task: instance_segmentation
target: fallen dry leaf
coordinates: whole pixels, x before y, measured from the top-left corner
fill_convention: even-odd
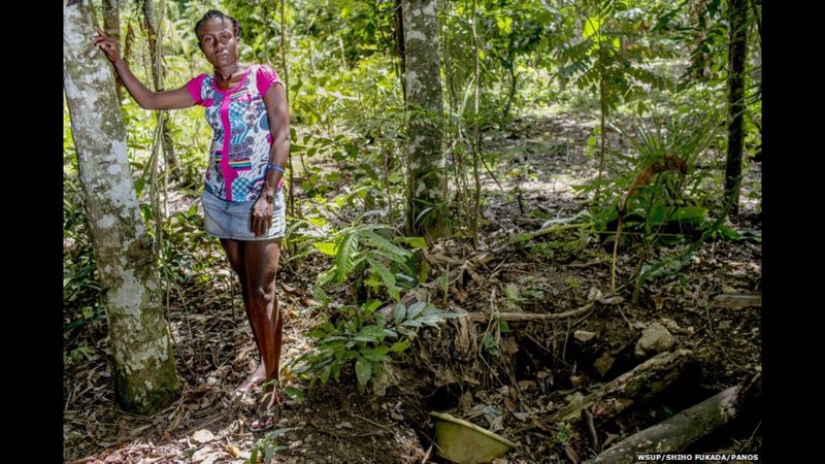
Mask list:
[[[514,412],[518,410],[518,404],[508,398],[504,398],[504,404],[507,410],[511,412]]]
[[[240,455],[240,450],[235,446],[231,444],[229,444],[225,446],[226,451],[233,457],[236,458]]]

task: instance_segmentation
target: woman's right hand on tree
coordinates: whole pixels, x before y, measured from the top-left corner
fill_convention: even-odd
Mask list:
[[[118,40],[109,36],[99,29],[96,29],[96,34],[93,38],[93,43],[104,52],[109,61],[113,63],[119,58],[119,51]]]

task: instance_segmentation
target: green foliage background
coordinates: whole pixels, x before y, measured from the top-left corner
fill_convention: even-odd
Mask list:
[[[208,7],[220,8],[241,21],[241,61],[270,63],[287,82],[292,124],[292,174],[301,180],[300,193],[291,189],[287,265],[314,257],[328,264],[315,283],[315,292],[327,305],[338,301],[353,311],[375,311],[370,301],[398,302],[403,291],[428,278],[415,256],[428,245],[421,238],[403,236],[405,117],[394,0],[239,0],[209,1],[179,0],[162,2],[165,11],[159,11],[166,88],[176,88],[202,72],[210,71],[198,48],[192,27]],[[640,134],[652,134],[646,125],[668,124],[669,140],[685,140],[696,127],[683,123],[691,118],[724,122],[726,106],[727,4],[720,0],[704,0],[697,14],[688,1],[632,0],[478,0],[475,13],[481,75],[474,83],[475,56],[470,22],[473,3],[467,0],[439,2],[441,74],[447,111],[445,148],[453,161],[472,152],[466,132],[475,123],[487,130],[504,130],[515,118],[566,113],[598,115],[602,98],[609,126],[630,143],[610,148],[604,179],[578,186],[581,193],[608,192],[589,208],[593,234],[610,234],[609,221],[635,177],[661,153],[639,141]],[[128,131],[128,149],[145,218],[155,236],[169,292],[199,283],[222,259],[218,244],[204,235],[196,209],[172,210],[151,201],[152,195],[195,198],[199,193],[210,136],[201,108],[169,112],[169,128],[179,162],[179,182],[172,182],[161,161],[156,181],[151,176],[153,148],[157,142],[155,113],[140,109],[124,91],[121,103]],[[102,331],[103,306],[78,185],[76,161],[67,111],[64,118],[64,310],[68,362],[83,360],[84,347],[69,343],[80,331]],[[697,151],[683,154],[689,169],[668,188],[656,183],[633,202],[645,218],[660,205],[702,207],[704,225],[723,215],[719,177],[725,145],[724,130],[709,130]],[[746,152],[753,157],[761,145],[761,44],[755,14],[751,15]],[[121,12],[122,49],[137,77],[149,83],[150,56],[139,7],[123,4]],[[451,187],[460,191],[472,174],[469,163],[451,162]],[[324,326],[328,337],[338,330],[353,334],[385,323],[365,317],[359,327]],[[481,152],[481,161],[496,171],[505,170],[496,152]],[[366,350],[380,349],[382,356],[364,357],[363,349],[354,359],[384,359],[386,345],[376,338]],[[597,137],[608,128],[596,128],[588,144],[589,153],[596,155]],[[474,86],[479,85],[480,109],[476,115],[471,104]],[[456,195],[454,208],[461,210],[462,195]],[[707,75],[696,77],[696,69],[709,69]],[[646,236],[656,233],[647,223]],[[457,213],[459,223],[469,219]]]

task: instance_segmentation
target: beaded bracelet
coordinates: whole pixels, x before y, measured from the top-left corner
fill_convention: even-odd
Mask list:
[[[267,169],[271,169],[281,173],[285,173],[285,170],[281,167],[275,164],[267,164]]]

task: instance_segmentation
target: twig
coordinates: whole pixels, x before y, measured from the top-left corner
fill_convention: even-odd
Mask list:
[[[424,455],[421,461],[421,464],[426,464],[428,461],[431,455],[431,453],[433,449],[433,444],[431,444]]]
[[[352,416],[358,418],[375,426],[388,430],[392,430],[390,427],[383,425],[372,420],[361,416],[357,414],[352,414]]]
[[[502,319],[508,321],[544,321],[565,319],[578,316],[587,312],[593,308],[595,301],[592,301],[581,308],[561,313],[515,313],[509,312],[497,314],[498,319]],[[491,314],[480,312],[467,313],[469,320],[473,322],[482,322],[491,319]]]
[[[762,421],[760,420],[756,426],[753,432],[745,444],[741,447],[739,449],[740,452],[747,449],[747,447],[750,443],[758,430],[760,428]]]

